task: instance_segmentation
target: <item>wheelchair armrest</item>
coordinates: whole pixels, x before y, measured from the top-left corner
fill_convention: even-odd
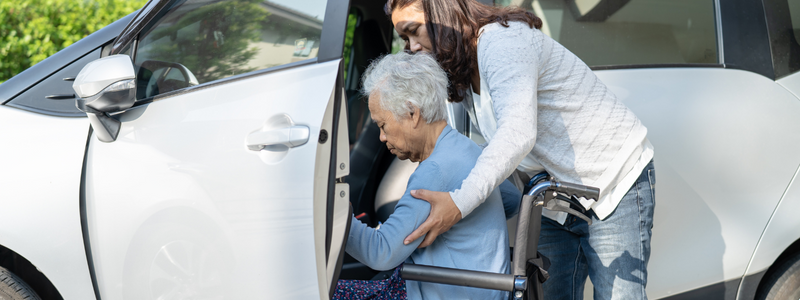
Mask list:
[[[510,274],[502,274],[486,272],[456,269],[423,265],[403,264],[401,271],[401,277],[406,280],[418,281],[472,287],[508,291],[512,292],[515,291],[515,276]]]

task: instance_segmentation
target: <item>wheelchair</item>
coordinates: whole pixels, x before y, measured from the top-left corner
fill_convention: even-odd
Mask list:
[[[509,299],[518,300],[540,300],[544,299],[542,285],[549,277],[547,270],[550,264],[549,260],[538,252],[538,244],[541,226],[542,207],[557,211],[563,211],[576,216],[585,220],[591,225],[591,220],[581,211],[584,207],[576,200],[582,197],[589,199],[599,199],[599,188],[557,181],[544,172],[538,174],[531,178],[527,185],[528,191],[524,193],[520,203],[515,239],[515,245],[512,253],[511,274],[505,274],[456,269],[422,265],[404,264],[401,270],[401,277],[406,280],[445,284],[499,290],[510,292]]]

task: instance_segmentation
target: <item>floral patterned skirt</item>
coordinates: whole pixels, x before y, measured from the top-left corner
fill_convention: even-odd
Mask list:
[[[405,282],[400,276],[400,271],[402,264],[395,269],[393,273],[389,278],[381,280],[339,280],[332,300],[354,299],[361,300],[369,299],[372,300],[384,300],[407,299],[406,287]]]

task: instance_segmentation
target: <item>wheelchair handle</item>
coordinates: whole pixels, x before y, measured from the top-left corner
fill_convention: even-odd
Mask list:
[[[558,192],[579,198],[583,197],[587,199],[593,199],[598,200],[600,191],[599,188],[577,184],[557,181],[546,181],[538,184],[531,188],[527,194],[530,196],[536,196],[549,189]]]
[[[599,188],[582,185],[578,184],[563,182],[556,182],[555,187],[555,191],[579,198],[583,197],[587,199],[593,199],[598,200],[599,196],[600,190]]]
[[[527,260],[533,258],[537,258],[538,242],[541,220],[541,207],[545,204],[543,200],[536,200],[534,199],[546,192],[557,192],[564,193],[570,196],[583,197],[590,199],[596,199],[600,196],[598,188],[576,184],[560,182],[553,180],[548,181],[541,181],[530,189],[521,201],[517,224],[517,234],[515,238],[515,245],[513,250],[512,275],[521,276],[525,275],[525,269],[527,265]]]

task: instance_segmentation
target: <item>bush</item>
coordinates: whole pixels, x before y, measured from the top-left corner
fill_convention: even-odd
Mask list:
[[[0,5],[0,83],[6,80],[94,32],[144,6],[147,0],[1,0]]]

